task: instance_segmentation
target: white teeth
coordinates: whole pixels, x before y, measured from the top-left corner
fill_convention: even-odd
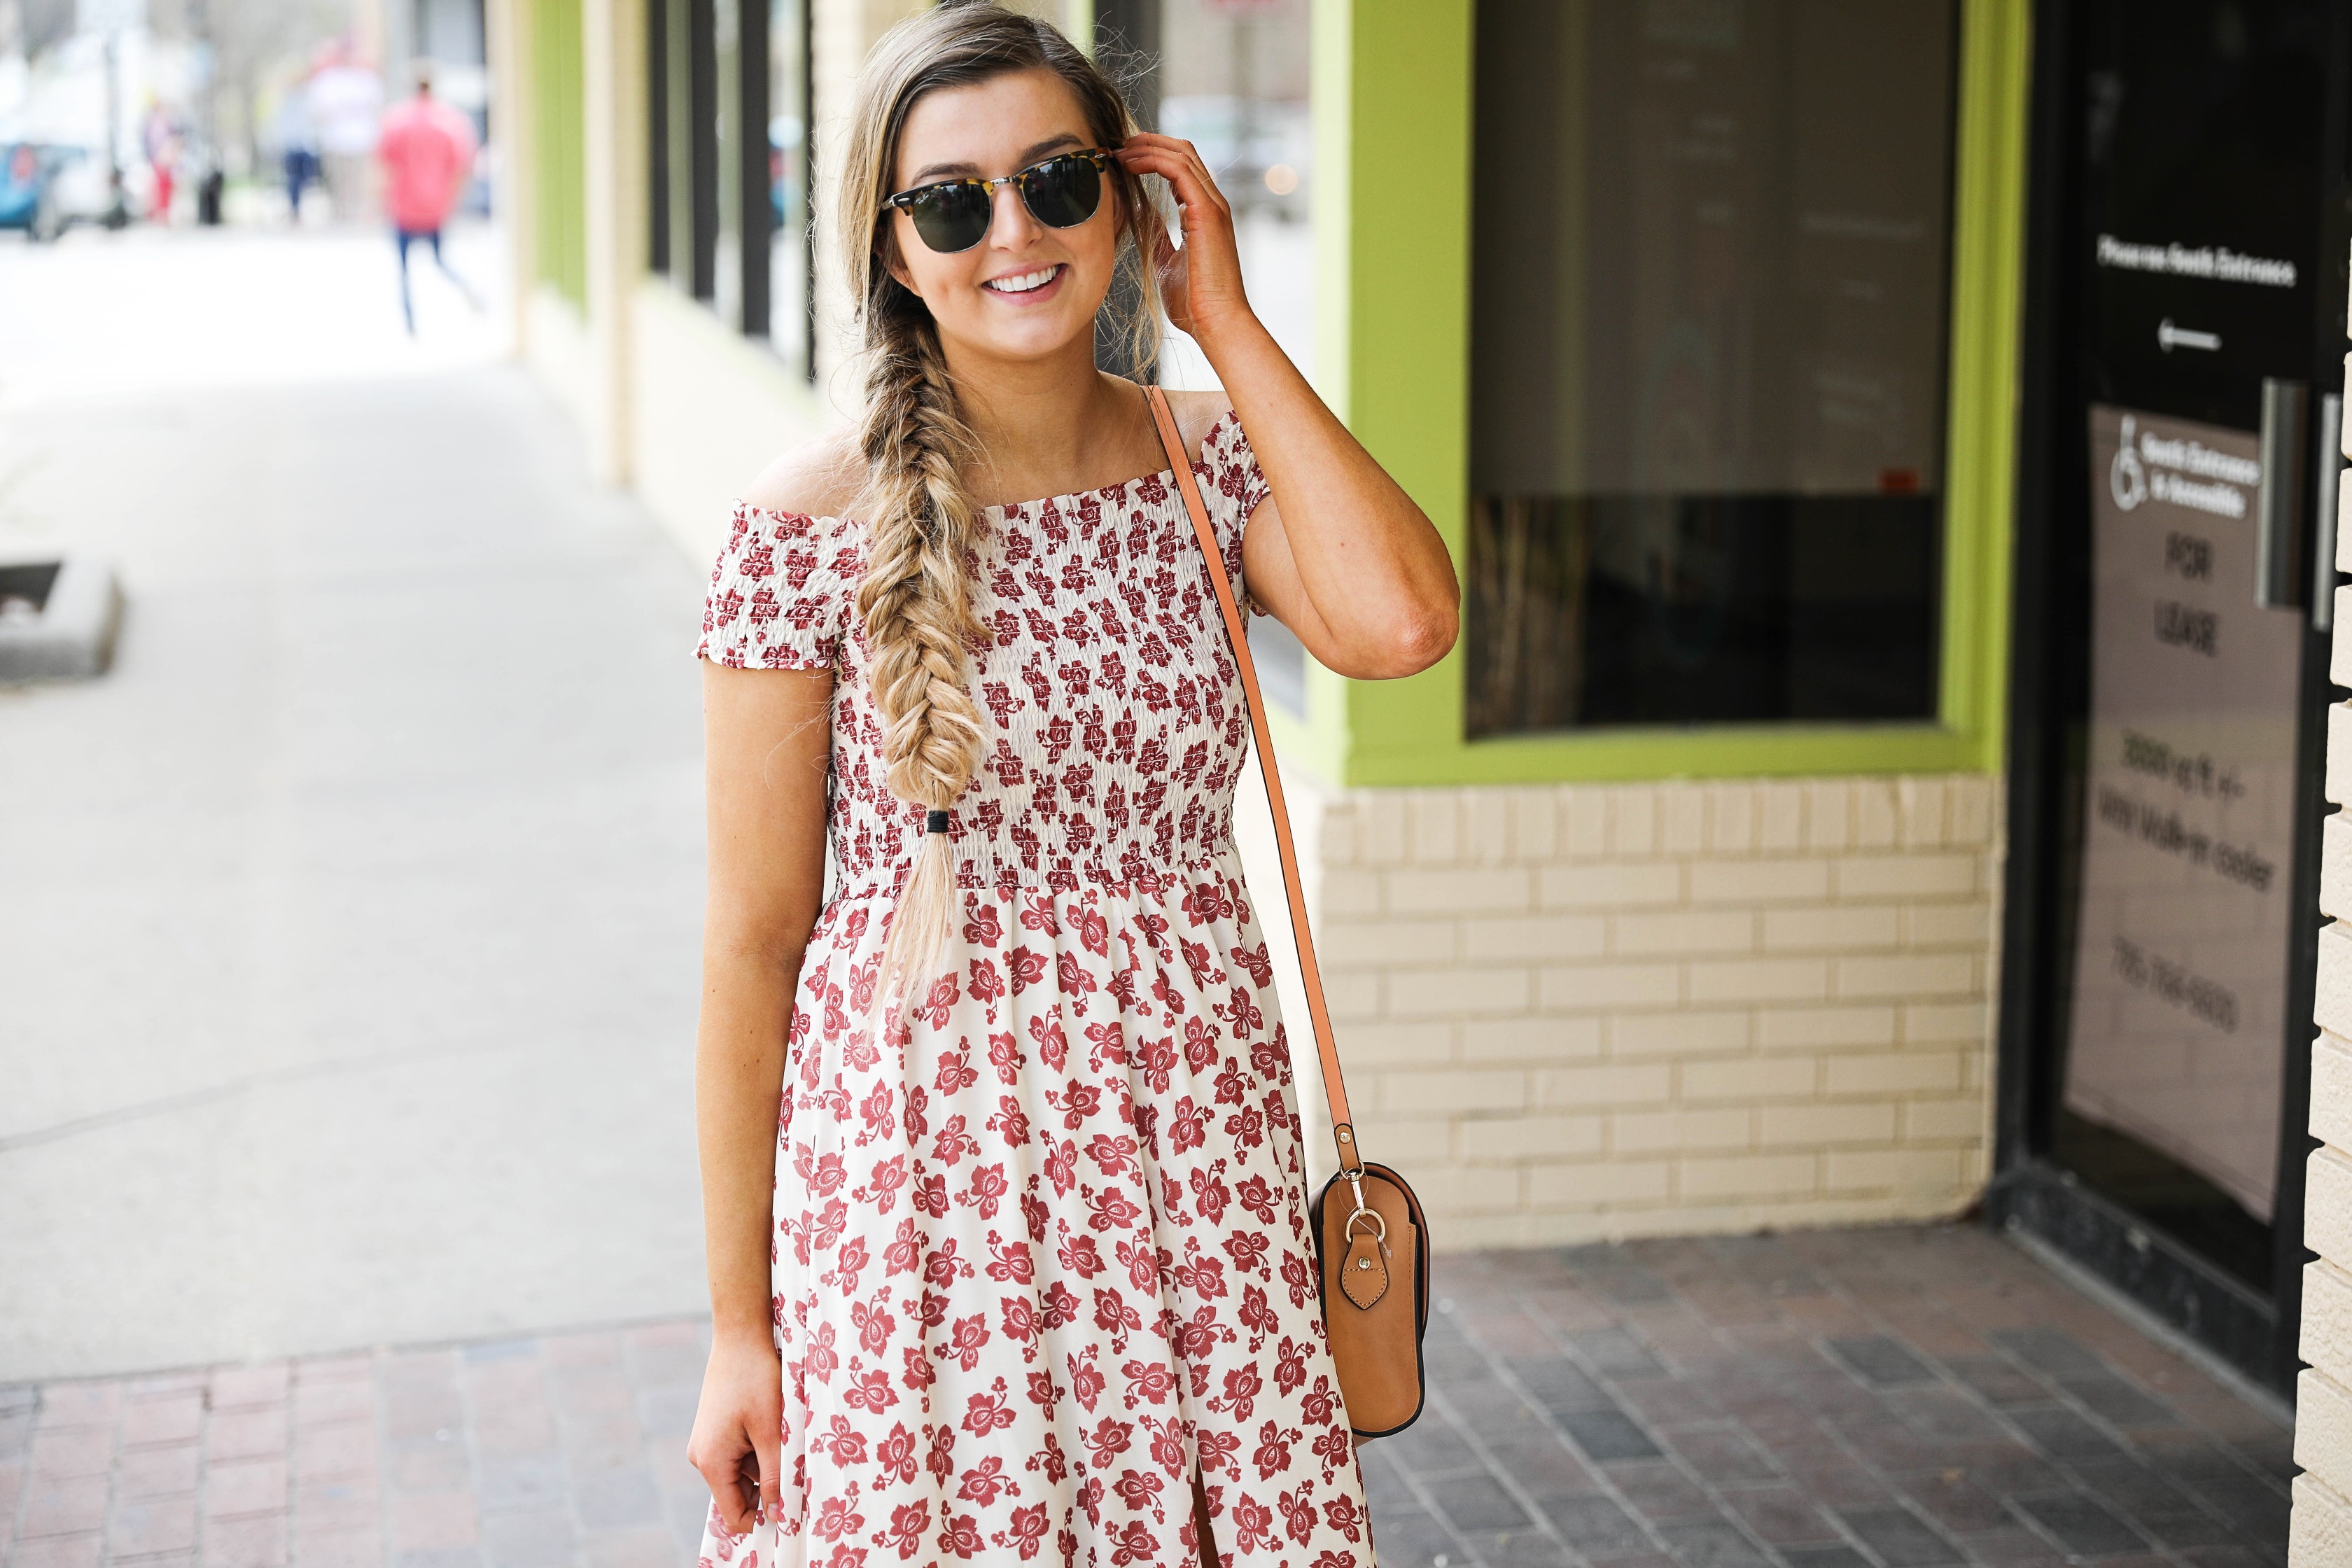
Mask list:
[[[1054,279],[1058,269],[1058,266],[1050,266],[1044,268],[1024,274],[991,279],[982,286],[996,291],[1011,293],[1032,291],[1044,286]]]

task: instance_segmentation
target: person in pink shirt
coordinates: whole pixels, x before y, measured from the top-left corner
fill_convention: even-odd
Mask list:
[[[430,73],[419,68],[415,96],[386,114],[376,150],[385,175],[385,203],[394,226],[400,266],[401,304],[410,334],[415,331],[409,283],[408,255],[411,244],[421,239],[430,245],[436,265],[478,310],[481,304],[470,287],[449,267],[441,250],[441,231],[464,192],[472,169],[478,143],[468,117],[432,97]]]

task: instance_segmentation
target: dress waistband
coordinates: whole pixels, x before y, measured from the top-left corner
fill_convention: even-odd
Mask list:
[[[1042,873],[1024,873],[1017,877],[982,877],[977,867],[959,866],[956,885],[959,894],[1003,898],[1080,895],[1116,899],[1160,898],[1203,882],[1241,881],[1242,868],[1237,849],[1229,847],[1223,850],[1179,861],[1166,868],[1125,874],[1105,868],[1065,866]],[[887,872],[877,871],[832,887],[826,902],[895,898],[912,868],[903,865]]]

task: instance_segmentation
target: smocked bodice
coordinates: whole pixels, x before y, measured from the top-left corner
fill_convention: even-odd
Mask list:
[[[966,888],[1027,886],[1069,890],[1092,882],[1163,887],[1184,868],[1231,852],[1232,806],[1248,728],[1239,680],[1203,557],[1171,472],[1093,490],[985,510],[978,546],[967,563],[982,634],[971,649],[975,691],[989,721],[984,761],[950,815],[959,884]],[[853,606],[866,554],[862,523],[738,505],[710,582],[700,654],[730,667],[834,669],[830,829],[832,850],[846,889],[891,885],[905,872],[923,826],[923,811],[889,792],[866,640]],[[1238,596],[1244,522],[1267,492],[1240,424],[1229,413],[1207,432],[1195,470]]]

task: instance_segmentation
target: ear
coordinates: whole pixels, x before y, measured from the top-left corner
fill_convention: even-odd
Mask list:
[[[1122,171],[1119,187],[1122,220],[1128,235],[1134,242],[1139,255],[1144,258],[1147,266],[1153,265],[1155,253],[1166,245],[1166,230],[1159,211],[1150,202],[1142,185],[1142,176]]]
[[[1118,229],[1123,237],[1136,239],[1139,247],[1142,238],[1140,189],[1136,177],[1121,167],[1115,166],[1111,172],[1111,191],[1116,208]]]
[[[1112,250],[1116,258],[1126,242],[1133,240],[1140,249],[1140,230],[1137,221],[1138,209],[1131,198],[1130,189],[1121,171],[1114,171],[1107,176],[1113,223]]]
[[[905,265],[895,237],[895,223],[890,216],[886,216],[882,233],[878,237],[876,254],[887,274],[908,293],[919,296],[914,286],[910,271]]]

